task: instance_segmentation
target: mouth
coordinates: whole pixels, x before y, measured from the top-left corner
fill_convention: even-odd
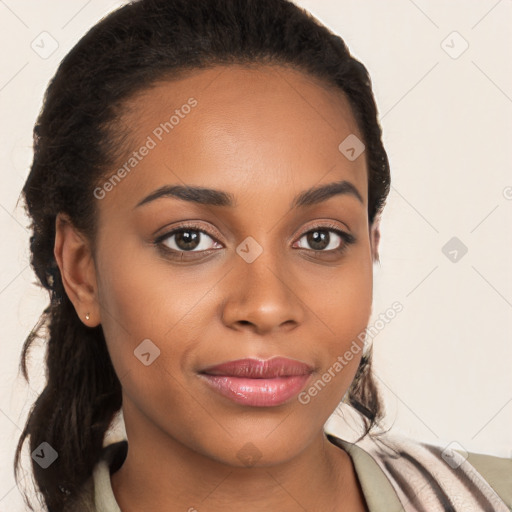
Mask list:
[[[199,373],[200,378],[214,391],[235,402],[247,406],[260,407],[277,406],[289,401],[303,389],[313,373],[314,368],[307,364],[296,360],[280,357],[267,360],[245,359],[230,361],[203,369]]]

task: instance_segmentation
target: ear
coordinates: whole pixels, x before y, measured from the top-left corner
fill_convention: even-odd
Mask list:
[[[88,240],[80,233],[76,229],[66,214],[60,213],[56,216],[54,255],[59,268],[63,285],[67,295],[74,306],[77,314],[84,324],[90,327],[94,327],[100,324],[100,312],[97,297],[97,291],[95,265]],[[89,319],[85,318],[88,313]]]
[[[370,243],[372,255],[372,259],[374,263],[380,263],[379,254],[380,230],[380,217],[376,217],[373,223],[370,228]]]

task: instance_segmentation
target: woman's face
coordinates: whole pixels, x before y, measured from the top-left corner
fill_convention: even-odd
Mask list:
[[[198,71],[179,81],[161,83],[130,102],[123,120],[116,128],[128,132],[129,148],[100,189],[95,190],[100,225],[94,262],[99,317],[115,369],[123,388],[123,410],[128,436],[150,436],[163,442],[177,443],[210,458],[241,467],[248,449],[259,464],[282,462],[301,450],[319,433],[349,387],[361,358],[360,340],[370,316],[372,297],[372,257],[367,212],[367,171],[364,151],[359,157],[361,135],[344,96],[289,68],[264,66],[252,69],[234,66]],[[301,361],[314,368],[302,387],[286,400],[258,405],[245,388],[232,399],[218,392],[200,372],[213,365],[245,358],[268,359],[278,356]],[[216,190],[205,196],[191,191],[179,198],[170,194],[151,199],[153,192],[174,185]],[[310,189],[347,181],[338,194],[303,194]],[[354,237],[351,244],[333,228]],[[181,232],[166,235],[176,228],[189,228]],[[198,200],[207,197],[209,205]]]

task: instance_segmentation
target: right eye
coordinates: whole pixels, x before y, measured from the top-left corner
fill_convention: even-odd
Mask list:
[[[153,243],[161,247],[167,252],[178,254],[188,253],[192,252],[196,253],[205,252],[213,249],[207,245],[219,244],[213,237],[204,230],[194,225],[180,226],[158,237]],[[168,240],[172,241],[169,243],[165,242]],[[219,247],[214,247],[214,249]]]

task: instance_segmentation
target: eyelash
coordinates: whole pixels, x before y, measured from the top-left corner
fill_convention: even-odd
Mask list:
[[[167,246],[163,242],[174,235],[188,230],[192,231],[196,231],[206,235],[218,243],[214,236],[196,224],[192,223],[190,224],[186,223],[158,237],[153,243],[167,256],[177,258],[178,256],[182,259],[184,254],[195,254],[208,253],[219,249],[212,249],[200,251],[187,251],[172,249]],[[343,241],[342,245],[338,248],[329,250],[330,251],[299,248],[301,250],[311,251],[317,253],[333,254],[340,255],[346,251],[348,247],[356,242],[356,238],[352,235],[341,230],[337,226],[330,224],[321,224],[312,227],[302,234],[297,240],[301,239],[305,236],[316,231],[331,231],[338,235]]]

